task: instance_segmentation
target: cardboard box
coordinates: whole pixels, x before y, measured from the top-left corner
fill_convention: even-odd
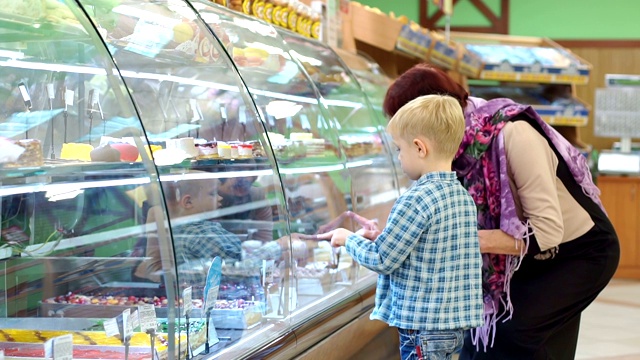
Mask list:
[[[389,52],[395,50],[397,40],[403,26],[399,21],[391,19],[387,14],[375,12],[355,2],[351,2],[351,11],[353,35],[355,39]]]

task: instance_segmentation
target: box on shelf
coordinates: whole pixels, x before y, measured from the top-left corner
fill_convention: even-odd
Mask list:
[[[471,78],[478,78],[480,75],[484,67],[484,64],[481,58],[474,53],[469,51],[461,44],[457,44],[459,57],[456,69],[458,73]]]
[[[574,97],[570,103],[562,104],[540,105],[534,105],[533,107],[543,120],[551,125],[562,126],[586,126],[588,122],[589,112],[589,107],[584,102]]]
[[[454,43],[447,43],[443,35],[433,32],[432,33],[432,46],[428,60],[433,64],[443,68],[452,70],[456,68],[458,62],[459,52]]]
[[[587,62],[551,40],[545,38],[512,36],[491,34],[455,33],[450,34],[453,39],[465,45],[466,50],[479,56],[485,64],[478,78],[487,80],[541,83],[573,84],[580,85],[587,84],[592,66]]]
[[[351,2],[351,8],[353,31],[353,35],[355,39],[389,52],[395,50],[398,37],[402,29],[403,24],[397,20],[391,19],[388,15],[381,12],[376,12],[367,7],[355,2]]]
[[[432,40],[429,35],[422,32],[413,30],[409,24],[405,24],[402,28],[398,36],[396,43],[396,48],[401,51],[413,56],[423,59],[427,58],[432,45]]]

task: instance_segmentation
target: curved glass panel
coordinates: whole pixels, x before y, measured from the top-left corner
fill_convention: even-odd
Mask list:
[[[293,51],[272,26],[203,0],[36,1],[0,2],[0,149],[0,313],[3,337],[22,355],[45,357],[45,350],[70,340],[56,337],[70,334],[75,358],[107,357],[128,358],[243,358],[292,332],[299,325],[335,308],[376,282],[374,274],[359,270],[344,251],[334,252],[327,243],[300,239],[335,226],[358,227],[340,217],[348,209],[373,218],[380,199],[373,192],[384,192],[393,168],[380,165],[389,161],[381,131],[358,84],[331,50],[306,39],[310,48]],[[374,140],[370,152],[352,149],[350,138]],[[371,177],[380,175],[381,183],[373,186]],[[327,80],[338,73],[342,80]]]
[[[41,2],[37,1],[3,2],[0,11],[0,111],[0,288],[0,314],[5,342],[11,342],[12,356],[43,357],[47,341],[65,335],[74,343],[74,357],[124,355],[123,341],[116,319],[138,302],[153,302],[152,298],[145,298],[144,287],[135,299],[125,295],[126,288],[137,287],[132,273],[146,258],[134,250],[148,232],[143,190],[158,184],[154,166],[145,150],[144,132],[130,97],[116,67],[94,28],[74,1]],[[145,333],[130,338],[132,355],[150,356],[150,339]],[[136,139],[125,146],[115,145],[102,147],[108,136]],[[171,299],[170,289],[155,283],[154,290],[159,299]],[[156,342],[158,351],[167,354],[167,344]],[[117,325],[105,334],[105,320]],[[96,11],[109,11],[109,5],[95,6]]]
[[[281,236],[291,233],[316,234],[321,227],[351,208],[351,183],[346,165],[346,158],[340,144],[338,124],[322,99],[318,90],[298,62],[290,56],[287,45],[273,27],[262,21],[241,15],[203,1],[191,1],[204,20],[226,47],[249,90],[260,113],[280,174],[287,204],[286,213],[278,213],[279,218],[288,219],[290,228],[279,229]],[[352,261],[334,253],[326,242],[321,243],[296,241],[294,234],[293,249],[293,278],[282,287],[274,287],[268,295],[274,299],[273,304],[284,302],[276,299],[291,298],[279,309],[274,309],[267,317],[287,321],[289,315],[292,322],[296,323],[331,305],[350,293],[345,286],[351,285]]]
[[[328,105],[329,110],[337,121],[340,137],[340,144],[348,158],[347,165],[352,181],[352,207],[355,212],[370,219],[377,219],[382,227],[385,224],[390,208],[397,197],[396,178],[389,148],[380,116],[375,113],[366,96],[355,77],[331,48],[319,42],[309,40],[297,34],[286,31],[281,31],[286,42],[292,49],[291,53],[301,62],[315,84],[321,91],[324,103]],[[372,183],[373,177],[377,180]]]
[[[371,104],[375,114],[379,120],[379,123],[386,127],[387,119],[382,108],[385,95],[392,81],[383,71],[377,63],[367,55],[363,53],[356,55],[340,50],[336,50],[358,81]],[[395,151],[394,147],[390,145],[393,162],[398,180],[398,186],[401,193],[410,186],[411,181],[402,170]],[[386,138],[388,144],[393,143],[387,133],[383,131],[382,136]]]
[[[283,274],[287,274],[289,235],[286,222],[283,192],[264,127],[253,102],[223,46],[227,40],[218,41],[188,3],[174,0],[134,1],[120,1],[108,18],[96,12],[91,16],[98,28],[105,29],[103,38],[112,54],[133,97],[150,143],[162,186],[163,202],[150,204],[158,225],[168,217],[173,243],[164,244],[151,237],[147,240],[146,255],[151,258],[137,275],[153,282],[160,281],[158,274],[167,276],[168,268],[161,266],[165,258],[175,259],[177,270],[178,296],[184,303],[191,293],[193,309],[183,305],[176,314],[177,323],[185,337],[189,325],[190,349],[194,355],[221,351],[244,336],[247,329],[262,333],[265,342],[280,335],[266,323],[270,312],[282,313],[268,294],[281,286],[274,275],[281,265]],[[187,346],[181,342],[179,348],[182,357]],[[208,328],[210,346],[205,345]],[[164,254],[162,248],[171,248]]]

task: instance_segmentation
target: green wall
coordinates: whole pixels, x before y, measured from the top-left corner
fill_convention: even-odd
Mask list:
[[[509,4],[510,12],[510,34],[517,35],[547,37],[557,39],[640,39],[640,0],[510,0]],[[398,15],[405,15],[418,23],[419,17],[419,0],[401,0],[397,1],[379,0],[360,0],[362,4],[380,8],[384,12],[394,11]],[[473,6],[469,0],[460,0],[455,6],[451,22],[452,26],[485,26],[489,23]],[[484,0],[488,7],[497,11],[500,7],[500,0]],[[430,0],[429,6],[430,14],[437,9]],[[439,25],[444,27],[444,21],[440,20]]]
[[[597,0],[538,0],[534,1],[512,0],[510,4],[510,33],[516,35],[540,36],[559,39],[640,39],[640,0],[611,0],[607,1]]]

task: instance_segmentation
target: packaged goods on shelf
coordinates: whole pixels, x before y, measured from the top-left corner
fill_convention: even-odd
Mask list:
[[[479,56],[485,64],[479,78],[487,80],[528,82],[537,83],[558,83],[582,85],[588,82],[591,66],[567,50],[545,39],[539,39],[532,43],[531,41],[518,43],[517,37],[512,41],[515,43],[498,43],[502,38],[497,39],[496,43],[479,43],[478,37],[470,38],[465,34],[460,35],[454,35],[454,39],[464,43],[467,50]]]
[[[514,84],[502,86],[471,86],[470,91],[473,96],[477,96],[488,100],[494,98],[505,97],[522,104],[531,105],[542,118],[551,125],[572,126],[585,126],[588,122],[589,110],[589,106],[565,91],[560,97],[551,94],[555,91],[549,89],[559,85],[536,85],[518,86]]]

